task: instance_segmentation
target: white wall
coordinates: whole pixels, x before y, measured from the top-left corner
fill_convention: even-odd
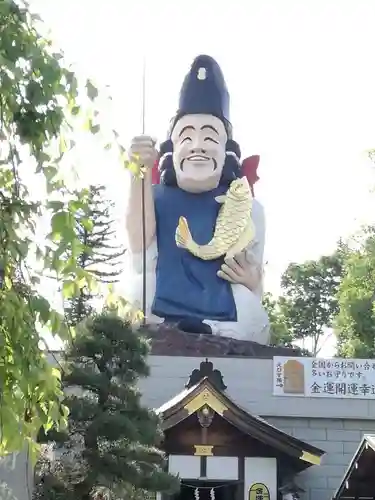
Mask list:
[[[238,461],[237,457],[207,457],[207,462],[206,475],[203,479],[212,480],[238,480]],[[169,455],[169,472],[173,474],[178,474],[183,479],[201,479],[200,468],[200,456],[173,455]]]
[[[273,396],[273,361],[268,359],[240,358],[225,357],[223,358],[209,358],[215,369],[219,369],[224,377],[224,381],[228,388],[227,393],[241,406],[253,413],[264,416],[320,418],[330,418],[373,419],[375,414],[375,400],[355,400],[355,404],[351,404],[348,400],[335,398],[329,399],[309,398]],[[152,407],[158,407],[184,389],[184,385],[193,369],[197,369],[204,358],[195,357],[150,356],[151,377],[141,381],[140,385],[145,403]]]
[[[219,456],[217,457],[207,457],[207,479],[214,480],[228,481],[233,480],[238,480],[238,457],[233,457]]]
[[[19,453],[15,453],[0,459],[0,500],[27,500],[31,497],[33,486],[33,469],[29,460],[27,460],[27,455],[24,451]]]
[[[168,462],[168,471],[176,476],[178,474],[181,479],[199,479],[200,475],[200,457],[196,456],[176,455],[170,455]]]
[[[228,356],[219,358],[210,357],[209,359],[217,369],[222,372],[228,393],[238,404],[251,412],[262,416],[316,418],[359,419],[373,419],[375,414],[375,400],[363,400],[357,399],[354,404],[349,404],[348,400],[335,398],[325,398],[323,404],[321,398],[309,398],[273,396],[273,359],[267,359],[233,357]],[[149,363],[151,370],[151,377],[140,382],[144,403],[155,408],[160,406],[182,390],[192,370],[198,368],[205,357],[161,356],[149,356]],[[52,365],[55,361],[50,357]]]
[[[244,500],[249,500],[249,491],[252,486],[257,483],[260,483],[264,485],[268,488],[270,495],[270,500],[277,500],[277,462],[275,458],[265,458],[249,457],[245,459],[245,485]]]

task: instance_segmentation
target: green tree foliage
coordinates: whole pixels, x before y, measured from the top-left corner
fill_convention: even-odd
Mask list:
[[[338,291],[339,312],[335,324],[335,330],[337,338],[337,355],[344,357],[356,357],[363,358],[375,356],[375,227],[369,227],[364,232],[360,241],[346,256],[344,271],[344,277]]]
[[[338,249],[332,256],[324,256],[315,261],[308,261],[301,264],[291,263],[283,274],[281,280],[283,292],[278,305],[280,313],[293,340],[302,339],[312,339],[312,352],[314,356],[319,352],[320,342],[327,328],[332,327],[333,320],[338,311],[338,302],[336,296],[341,279],[343,262],[345,251],[341,242]]]
[[[115,243],[116,237],[115,222],[112,217],[113,203],[106,198],[105,187],[90,185],[89,194],[85,211],[81,210],[75,214],[77,236],[83,249],[77,259],[81,269],[88,271],[96,277],[97,281],[105,284],[116,283],[122,271],[121,260],[125,252],[124,247]],[[85,284],[80,289],[76,296],[68,298],[65,302],[65,313],[68,324],[74,326],[87,317],[93,312],[92,300],[99,295]]]
[[[269,293],[265,293],[263,299],[263,304],[268,314],[270,323],[271,340],[271,344],[276,346],[293,347],[293,336],[288,329],[287,323],[280,306],[279,300],[275,298]]]
[[[70,411],[68,433],[59,435],[60,450],[56,444],[52,447],[57,453],[54,460],[41,461],[37,468],[37,481],[34,499],[89,500],[94,499],[98,493],[106,494],[105,498],[114,499],[127,498],[130,490],[139,495],[141,490],[167,492],[175,491],[179,486],[178,480],[164,471],[164,456],[158,447],[163,437],[158,416],[154,412],[143,407],[140,400],[141,396],[137,387],[138,379],[150,375],[146,359],[149,349],[148,341],[140,333],[132,330],[131,324],[110,313],[106,313],[89,319],[84,329],[77,337],[73,347],[66,354],[65,374],[63,380],[67,395],[65,402]]]
[[[312,354],[308,350],[303,348],[295,342],[299,339],[294,338],[288,327],[281,304],[283,303],[283,298],[275,298],[269,293],[265,293],[263,299],[263,304],[269,316],[271,337],[270,344],[279,347],[284,347],[291,348],[295,350],[299,350],[301,354],[307,356]]]
[[[38,288],[40,274],[55,274],[61,284],[66,299],[72,296],[84,286],[92,287],[94,275],[80,266],[79,257],[84,249],[75,231],[75,214],[88,206],[89,189],[84,189],[71,195],[64,182],[60,167],[63,161],[69,162],[69,154],[74,146],[74,133],[78,128],[104,138],[108,147],[115,146],[123,162],[125,153],[116,133],[103,131],[99,124],[100,117],[97,110],[98,90],[89,80],[82,87],[73,71],[65,65],[63,55],[55,51],[50,41],[40,35],[42,27],[37,17],[32,15],[23,0],[0,0],[0,264],[1,278],[0,301],[0,360],[1,422],[0,455],[22,449],[27,439],[32,446],[40,426],[50,427],[57,422],[63,422],[66,413],[60,402],[62,396],[58,370],[49,365],[40,345],[43,340],[38,325],[64,340],[69,340],[71,335],[62,315],[51,307],[49,301]],[[41,214],[50,214],[50,230],[46,241],[42,244],[37,234]],[[30,178],[37,184],[39,179],[44,181],[45,192],[30,189]],[[17,284],[21,283],[28,287],[29,292],[25,295]]]

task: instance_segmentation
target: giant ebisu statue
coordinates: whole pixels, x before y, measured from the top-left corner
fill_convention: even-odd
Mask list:
[[[263,344],[269,343],[269,323],[267,314],[262,305],[263,258],[265,227],[263,208],[253,196],[253,184],[257,178],[256,169],[260,157],[252,157],[241,164],[239,146],[233,139],[229,111],[229,96],[222,72],[216,60],[203,54],[195,59],[182,85],[177,112],[171,122],[167,140],[161,144],[159,154],[155,148],[155,140],[146,135],[134,137],[129,149],[130,159],[145,167],[145,183],[146,319],[148,324],[165,322],[177,324],[180,330],[200,334],[209,334],[253,341]],[[128,297],[135,307],[142,308],[143,286],[143,221],[141,205],[142,181],[134,176],[131,181],[126,219],[129,249],[127,258],[130,265],[126,278],[129,286]]]

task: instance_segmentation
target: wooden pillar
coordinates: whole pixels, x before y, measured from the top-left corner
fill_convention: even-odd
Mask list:
[[[207,476],[207,456],[200,456],[200,477],[202,478],[206,478]]]
[[[243,456],[239,456],[238,459],[238,483],[236,495],[236,499],[234,500],[248,500],[244,497],[247,492],[245,490],[245,457]]]
[[[169,470],[169,456],[167,455],[166,459],[166,463],[164,467],[164,469],[167,473]],[[171,497],[165,493],[161,493],[160,498],[161,496],[161,500],[170,500]]]

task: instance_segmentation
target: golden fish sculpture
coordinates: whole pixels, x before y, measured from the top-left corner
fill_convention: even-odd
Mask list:
[[[223,256],[231,258],[247,247],[255,237],[255,228],[251,217],[253,199],[247,177],[243,177],[232,181],[226,194],[216,197],[215,200],[222,205],[217,218],[213,237],[206,245],[198,245],[193,239],[186,218],[180,216],[178,226],[176,230],[175,239],[178,247],[186,249],[195,256],[203,260],[213,260]]]

